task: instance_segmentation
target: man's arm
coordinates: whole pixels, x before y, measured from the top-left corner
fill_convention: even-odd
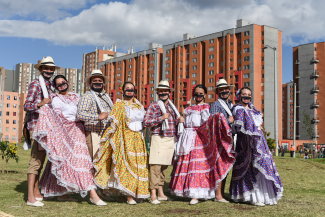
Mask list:
[[[92,107],[95,106],[96,106],[97,109],[96,102],[88,95],[84,95],[80,100],[78,104],[77,113],[77,119],[83,121],[87,122],[94,121],[98,121],[99,117],[99,114],[92,112]]]
[[[220,107],[218,107],[216,102],[215,102],[210,106],[210,110],[209,111],[211,115],[218,113],[220,113],[221,112],[219,108]]]
[[[26,100],[24,104],[24,111],[34,111],[38,109],[38,103],[36,99],[38,91],[39,91],[40,86],[34,84],[36,83],[32,82],[29,87],[28,92],[28,96],[27,94]]]
[[[150,104],[149,108],[148,108],[144,118],[144,122],[143,123],[145,127],[151,127],[156,126],[162,123],[163,121],[162,117],[158,111],[158,110],[155,106],[151,105]]]

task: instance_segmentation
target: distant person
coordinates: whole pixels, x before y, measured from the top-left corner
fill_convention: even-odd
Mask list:
[[[303,159],[308,159],[308,158],[309,153],[307,149],[305,152],[305,155]]]
[[[303,154],[303,149],[301,147],[299,152],[300,154],[300,158]]]
[[[290,156],[293,157],[294,157],[294,153],[295,149],[294,151],[294,147],[295,146],[291,145],[290,150]]]
[[[280,156],[284,157],[285,153],[285,148],[283,146],[281,151],[282,155]]]

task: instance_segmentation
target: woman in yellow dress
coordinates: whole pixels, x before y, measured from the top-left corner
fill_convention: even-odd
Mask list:
[[[95,179],[97,186],[103,189],[107,189],[111,193],[115,190],[127,196],[127,203],[131,205],[136,205],[135,197],[136,198],[144,199],[149,197],[148,164],[146,148],[142,131],[143,131],[143,124],[142,124],[145,113],[144,107],[140,103],[134,96],[134,85],[130,82],[125,82],[121,91],[124,97],[124,100],[117,100],[108,118],[111,124],[105,131],[102,137],[99,151],[94,161],[94,165],[96,170]]]

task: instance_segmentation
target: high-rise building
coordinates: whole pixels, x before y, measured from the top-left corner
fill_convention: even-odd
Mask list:
[[[105,87],[107,91],[111,96],[114,102],[118,99],[122,99],[122,96],[118,88],[126,81],[132,82],[135,86],[137,91],[136,95],[138,100],[147,108],[153,101],[157,100],[157,95],[155,94],[154,87],[158,86],[158,83],[161,78],[162,70],[162,56],[163,50],[161,44],[153,43],[149,43],[149,49],[142,51],[133,53],[133,51],[129,54],[120,53],[116,52],[113,58],[99,63],[99,67],[103,72],[109,79],[109,84]]]
[[[325,107],[325,103],[322,99],[322,93],[325,93],[325,78],[320,74],[325,68],[325,42],[321,42],[319,43],[312,43],[300,45],[293,48],[293,75],[294,81],[297,85],[297,120],[300,121],[296,124],[297,128],[297,139],[306,140],[314,140],[318,144],[325,144],[325,125],[320,123],[325,122],[325,112],[321,109]],[[304,127],[304,113],[310,116],[313,129],[315,129],[311,139],[304,128]]]
[[[87,53],[83,54],[83,58],[82,75],[83,76],[81,80],[82,80],[82,88],[81,86],[82,92],[86,92],[86,87],[84,83],[84,79],[90,74],[92,70],[97,69],[98,69],[98,63],[114,58],[114,54],[116,53],[116,43],[115,46],[114,51],[113,50],[113,44],[112,47],[105,50],[105,46],[104,44],[103,49],[97,49],[97,47],[96,47],[94,52]],[[87,89],[88,91],[89,89],[89,88]]]
[[[290,83],[283,84],[282,87],[282,129],[283,139],[293,139],[294,121],[293,122],[294,114],[294,110],[293,112],[294,106],[294,101],[293,103],[294,97],[294,91],[293,82],[288,82]]]

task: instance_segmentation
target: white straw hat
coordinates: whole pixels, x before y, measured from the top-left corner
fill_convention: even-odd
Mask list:
[[[106,76],[104,76],[101,70],[93,70],[89,76],[85,78],[85,83],[88,84],[89,84],[92,77],[99,76],[103,77],[104,82],[104,86],[106,86],[108,84],[109,78]]]
[[[213,89],[217,90],[218,88],[225,87],[229,87],[229,88],[233,86],[228,85],[227,81],[224,79],[219,79],[216,84],[216,87]]]
[[[54,61],[52,57],[48,56],[47,57],[43,57],[43,58],[39,63],[34,66],[34,68],[39,69],[39,67],[44,65],[48,66],[52,66],[56,68],[57,69],[61,68],[57,66],[54,64]]]
[[[153,90],[157,90],[156,91],[159,89],[169,89],[170,91],[174,91],[174,89],[172,88],[170,88],[169,82],[165,80],[163,80],[159,82],[158,87]]]

